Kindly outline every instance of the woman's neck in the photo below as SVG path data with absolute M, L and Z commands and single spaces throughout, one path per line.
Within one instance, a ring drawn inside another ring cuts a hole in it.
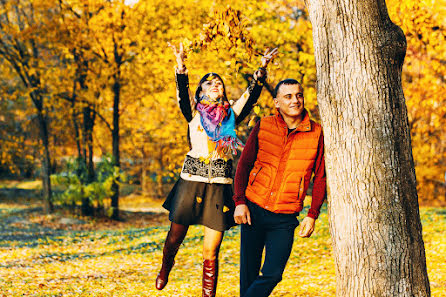
M 205 95 L 201 97 L 201 100 L 205 100 L 209 102 L 210 103 L 222 103 L 224 101 L 223 98 L 224 97 L 212 98 Z

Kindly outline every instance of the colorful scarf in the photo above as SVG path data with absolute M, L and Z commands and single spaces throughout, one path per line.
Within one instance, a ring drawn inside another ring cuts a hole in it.
M 236 150 L 238 146 L 243 147 L 243 143 L 238 139 L 235 130 L 235 115 L 227 101 L 220 102 L 216 101 L 212 101 L 203 96 L 196 107 L 201 116 L 201 123 L 209 138 L 216 143 L 215 149 L 219 153 L 227 153 L 231 150 L 232 154 L 237 154 Z

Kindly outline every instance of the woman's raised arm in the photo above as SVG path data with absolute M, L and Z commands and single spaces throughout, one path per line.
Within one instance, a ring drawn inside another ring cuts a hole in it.
M 182 43 L 180 43 L 179 48 L 169 43 L 168 42 L 168 46 L 172 49 L 174 54 L 176 58 L 177 65 L 175 68 L 176 81 L 177 93 L 177 98 L 182 114 L 189 123 L 192 119 L 192 102 L 190 98 L 189 91 L 189 84 L 186 65 L 185 67 L 184 61 L 186 57 Z
M 254 72 L 253 79 L 247 89 L 243 94 L 236 102 L 232 107 L 233 110 L 236 116 L 236 124 L 240 123 L 248 116 L 259 97 L 264 83 L 267 75 L 266 66 L 278 55 L 278 48 L 271 49 L 273 50 L 266 49 L 264 54 L 261 59 L 261 66 L 258 70 Z

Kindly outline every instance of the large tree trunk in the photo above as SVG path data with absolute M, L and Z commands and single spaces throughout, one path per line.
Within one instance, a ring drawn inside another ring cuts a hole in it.
M 401 84 L 401 72 L 406 49 L 406 41 L 402 30 L 390 21 L 384 0 L 349 1 L 345 0 L 306 0 L 312 22 L 318 82 L 318 99 L 324 132 L 327 176 L 328 176 L 330 229 L 332 235 L 337 277 L 337 296 L 430 296 L 416 188 L 416 182 L 405 101 Z

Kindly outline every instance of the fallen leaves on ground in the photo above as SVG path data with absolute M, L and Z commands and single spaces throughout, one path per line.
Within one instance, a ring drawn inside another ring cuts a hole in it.
M 192 226 L 177 256 L 175 265 L 166 288 L 158 292 L 154 286 L 154 281 L 160 267 L 163 243 L 168 229 L 167 214 L 154 214 L 155 219 L 151 223 L 151 216 L 137 213 L 132 217 L 131 213 L 127 213 L 127 221 L 118 223 L 99 221 L 88 222 L 73 228 L 56 224 L 57 218 L 48 216 L 29 215 L 30 223 L 19 225 L 2 225 L 0 240 L 0 296 L 201 296 L 202 246 L 203 228 L 199 226 Z M 317 223 L 315 234 L 309 239 L 303 239 L 296 236 L 293 251 L 280 284 L 276 287 L 271 296 L 335 296 L 335 271 L 328 226 L 327 214 L 325 208 Z M 446 286 L 445 265 L 446 261 L 445 210 L 440 208 L 422 208 L 421 212 L 429 275 L 432 289 L 432 296 L 446 297 L 444 290 Z M 218 286 L 218 296 L 238 296 L 239 270 L 239 226 L 227 232 L 221 248 L 220 259 L 220 276 Z M 0 220 L 6 216 L 0 215 Z

